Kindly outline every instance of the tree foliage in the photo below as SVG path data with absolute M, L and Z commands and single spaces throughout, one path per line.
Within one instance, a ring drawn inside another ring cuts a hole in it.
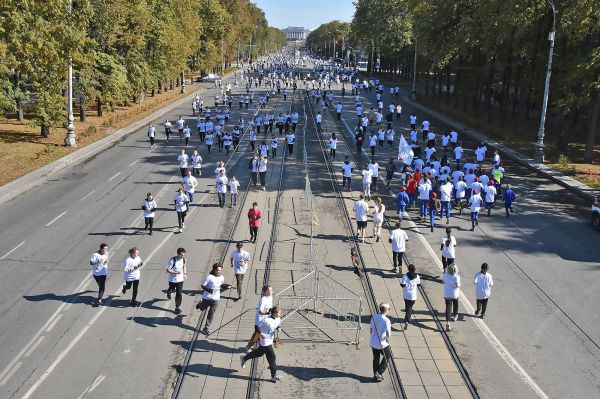
M 67 68 L 71 57 L 73 63 L 76 93 L 82 95 L 86 102 L 96 102 L 108 107 L 129 103 L 146 90 L 160 86 L 165 87 L 185 74 L 192 72 L 201 73 L 218 70 L 242 58 L 254 57 L 260 52 L 277 50 L 286 44 L 281 30 L 269 27 L 263 12 L 249 0 L 72 0 L 72 10 L 69 9 L 69 0 L 4 0 L 0 6 L 0 112 L 15 111 L 19 102 L 29 97 L 24 88 L 30 88 L 37 123 L 45 127 L 58 122 L 65 123 L 66 107 Z M 251 40 L 256 46 L 246 46 Z

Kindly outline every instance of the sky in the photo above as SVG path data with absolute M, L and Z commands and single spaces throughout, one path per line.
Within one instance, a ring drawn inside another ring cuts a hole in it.
M 339 20 L 343 22 L 351 22 L 355 10 L 351 0 L 250 0 L 264 11 L 269 25 L 282 29 L 291 26 L 297 26 L 306 28 L 310 30 L 315 29 L 322 24 L 334 20 Z

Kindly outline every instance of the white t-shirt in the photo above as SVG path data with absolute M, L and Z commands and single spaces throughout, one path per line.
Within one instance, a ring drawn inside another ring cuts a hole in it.
M 451 201 L 453 186 L 450 182 L 443 184 L 440 188 L 441 198 L 439 199 L 443 202 L 447 202 Z
M 227 192 L 228 178 L 225 176 L 220 176 L 216 178 L 217 192 L 220 193 L 225 193 Z
M 486 189 L 484 190 L 486 191 L 485 200 L 487 202 L 494 202 L 497 192 L 496 188 L 492 185 L 488 185 Z
M 467 185 L 464 181 L 459 181 L 455 183 L 456 195 L 455 193 L 456 197 L 458 199 L 466 198 L 465 197 Z
M 261 333 L 259 342 L 260 346 L 268 346 L 272 345 L 274 340 L 277 328 L 282 323 L 280 318 L 275 319 L 269 316 L 262 320 L 259 325 L 260 334 Z
M 98 252 L 94 252 L 91 256 L 90 260 L 92 268 L 92 274 L 95 276 L 107 276 L 107 269 L 108 253 L 103 255 Z
M 231 194 L 238 194 L 238 189 L 240 185 L 239 181 L 237 180 L 232 180 L 228 183 L 230 190 Z
M 429 196 L 432 189 L 431 185 L 428 183 L 423 183 L 418 187 L 419 193 L 419 198 L 422 200 L 429 200 Z
M 378 211 L 378 206 L 379 205 L 375 204 L 373 214 L 373 222 L 376 223 L 382 223 L 384 219 L 385 207 L 384 203 L 380 205 L 382 210 Z
M 480 147 L 475 150 L 475 152 L 476 158 L 478 162 L 482 162 L 484 160 L 485 150 L 483 147 Z
M 261 315 L 260 312 L 269 312 L 270 310 L 273 306 L 273 297 L 271 296 L 262 296 L 260 297 L 258 305 L 255 320 L 255 326 L 259 326 L 261 321 L 265 319 L 270 317 L 270 315 L 269 314 L 265 315 Z
M 185 192 L 188 193 L 193 193 L 195 192 L 195 188 L 198 184 L 197 179 L 193 176 L 185 176 L 183 179 L 183 187 Z
M 391 323 L 389 319 L 383 314 L 378 313 L 373 315 L 371 322 L 371 326 L 370 347 L 377 349 L 382 349 L 390 345 L 387 340 L 391 335 Z
M 195 168 L 200 169 L 201 167 L 202 157 L 198 154 L 194 154 L 191 156 L 192 162 L 192 167 Z
M 430 122 L 426 120 L 422 122 L 422 126 L 423 130 L 429 130 L 430 124 Z
M 187 203 L 189 202 L 189 198 L 187 195 L 183 194 L 177 194 L 175 197 L 175 203 L 176 211 L 179 212 L 183 212 L 187 211 Z
M 356 219 L 358 221 L 367 221 L 367 216 L 369 208 L 368 204 L 363 200 L 360 200 L 355 202 L 353 210 L 354 210 Z
M 454 150 L 455 155 L 455 159 L 459 159 L 460 160 L 462 158 L 463 148 L 459 146 L 457 146 Z
M 404 299 L 411 300 L 417 300 L 418 285 L 420 284 L 420 277 L 418 274 L 412 281 L 407 274 L 403 274 L 401 281 L 401 284 L 404 285 L 403 289 L 403 293 Z
M 146 199 L 144 199 L 142 204 L 144 216 L 146 219 L 147 217 L 151 218 L 155 217 L 155 213 L 154 211 L 157 207 L 157 202 L 156 204 L 155 200 L 149 201 Z
M 452 275 L 446 272 L 445 271 L 442 277 L 444 284 L 444 298 L 458 299 L 460 292 L 460 277 L 458 274 Z
M 363 169 L 361 173 L 362 175 L 363 182 L 364 184 L 369 183 L 369 184 L 372 182 L 373 172 L 371 169 Z
M 293 134 L 290 134 L 286 135 L 286 140 L 288 144 L 293 144 L 295 140 L 295 135 Z
M 475 284 L 476 292 L 476 299 L 485 299 L 490 297 L 491 293 L 491 287 L 493 286 L 493 282 L 492 275 L 488 273 L 483 273 L 479 272 L 474 275 L 473 283 Z
M 337 147 L 337 137 L 336 139 L 332 138 L 330 138 L 329 142 L 331 150 L 332 149 L 336 149 Z
M 178 157 L 180 168 L 187 168 L 188 166 L 188 162 L 189 158 L 187 154 L 180 154 Z
M 377 140 L 378 140 L 377 136 L 373 135 L 369 137 L 369 146 L 371 147 L 375 147 L 377 144 Z
M 243 250 L 239 251 L 237 249 L 232 252 L 231 257 L 233 261 L 234 270 L 235 274 L 245 274 L 249 260 L 250 260 L 250 255 L 247 251 Z
M 203 281 L 202 285 L 207 287 L 213 290 L 213 293 L 209 293 L 206 289 L 203 293 L 203 298 L 208 299 L 214 300 L 216 301 L 220 299 L 220 292 L 221 286 L 224 282 L 224 278 L 222 275 L 217 277 L 212 274 L 208 274 Z
M 369 165 L 369 169 L 370 169 L 372 173 L 372 177 L 378 177 L 379 175 L 379 165 L 376 161 L 376 163 L 370 163 Z
M 445 236 L 441 238 L 442 247 L 443 245 L 442 252 L 442 256 L 446 258 L 454 259 L 455 257 L 455 248 L 457 244 L 454 236 L 449 237 Z M 449 238 L 450 241 L 450 242 L 448 246 L 446 246 L 446 242 Z
M 470 211 L 473 212 L 479 212 L 482 205 L 483 201 L 480 195 L 476 194 L 477 195 L 472 195 L 469 200 L 469 204 L 471 205 Z
M 133 258 L 129 255 L 124 261 L 122 266 L 124 271 L 124 281 L 132 281 L 140 279 L 140 270 L 142 263 L 141 257 L 137 256 Z
M 184 276 L 183 271 L 185 263 L 185 258 L 178 259 L 176 255 L 174 257 L 170 258 L 167 264 L 167 268 L 172 271 L 179 273 L 177 274 L 168 273 L 167 276 L 169 282 L 175 283 L 184 282 Z
M 350 162 L 346 164 L 347 163 L 343 162 L 341 168 L 342 166 L 343 176 L 346 177 L 351 177 L 352 173 L 353 164 Z
M 408 241 L 408 237 L 405 231 L 401 229 L 396 229 L 391 232 L 390 236 L 392 247 L 392 252 L 406 252 L 406 241 Z

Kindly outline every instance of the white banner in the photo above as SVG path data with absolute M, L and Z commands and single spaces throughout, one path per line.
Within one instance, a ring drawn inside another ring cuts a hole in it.
M 399 148 L 398 159 L 407 165 L 411 165 L 414 157 L 414 153 L 412 149 L 405 139 L 403 135 L 401 135 L 399 143 Z

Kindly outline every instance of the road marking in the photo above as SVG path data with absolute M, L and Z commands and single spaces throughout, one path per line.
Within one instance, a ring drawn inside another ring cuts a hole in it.
M 106 375 L 99 375 L 89 389 L 88 392 L 90 392 L 92 391 L 99 386 L 102 381 L 106 378 Z
M 121 174 L 123 172 L 119 172 L 117 173 L 107 180 L 110 182 L 111 181 Z
M 38 339 L 29 349 L 24 355 L 24 357 L 29 357 L 39 345 L 45 337 L 46 336 L 40 336 Z
M 63 315 L 61 314 L 55 318 L 45 331 L 47 332 L 51 332 L 54 327 L 56 326 L 57 322 L 61 319 Z
M 23 363 L 24 362 L 19 362 L 15 364 L 15 365 L 5 377 L 0 382 L 0 386 L 4 386 L 6 383 L 12 376 L 20 367 Z
M 485 322 L 477 317 L 472 319 L 480 331 L 492 346 L 498 354 L 507 364 L 536 394 L 540 399 L 548 399 L 547 395 L 537 384 L 521 366 L 516 359 L 512 356 L 508 350 L 485 323 Z M 443 270 L 443 266 L 438 256 L 433 250 L 415 223 L 410 218 L 406 220 L 411 224 L 418 238 L 426 249 L 441 272 Z M 459 299 L 469 314 L 474 312 L 474 307 L 464 295 L 460 295 Z M 348 131 L 352 134 L 352 131 L 349 127 L 344 118 L 342 118 L 342 121 Z
M 84 201 L 85 200 L 93 194 L 95 193 L 95 190 L 92 191 L 82 198 L 81 197 L 80 201 Z
M 48 223 L 44 226 L 47 227 L 48 227 L 67 213 L 65 210 L 64 212 L 63 212 Z
M 130 167 L 137 163 L 137 160 L 136 160 L 132 162 L 129 166 Z
M 26 241 L 24 241 L 22 242 L 14 248 L 12 249 L 3 256 L 0 259 L 0 260 L 4 260 L 7 257 L 13 252 L 15 251 L 23 245 L 24 245 Z

